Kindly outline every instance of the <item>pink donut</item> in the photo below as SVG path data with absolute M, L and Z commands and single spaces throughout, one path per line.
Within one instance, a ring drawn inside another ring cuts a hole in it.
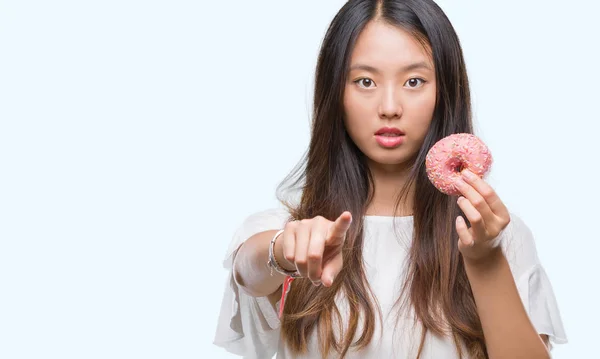
M 492 164 L 492 157 L 488 148 L 479 138 L 474 135 L 466 133 L 448 135 L 436 143 L 429 151 L 426 157 L 426 171 L 429 179 L 434 186 L 443 193 L 450 195 L 460 195 L 461 193 L 454 185 L 455 181 L 460 177 L 460 172 L 466 168 L 482 178 L 489 170 Z

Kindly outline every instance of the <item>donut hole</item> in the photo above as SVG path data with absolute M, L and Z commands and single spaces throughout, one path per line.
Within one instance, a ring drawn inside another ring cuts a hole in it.
M 447 162 L 447 166 L 448 168 L 451 172 L 460 173 L 467 167 L 464 162 L 457 158 L 452 158 Z

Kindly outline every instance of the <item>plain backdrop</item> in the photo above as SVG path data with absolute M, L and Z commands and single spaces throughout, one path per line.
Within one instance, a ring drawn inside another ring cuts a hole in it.
M 251 213 L 276 206 L 275 187 L 296 164 L 308 145 L 314 67 L 319 46 L 329 22 L 345 1 L 203 1 L 167 0 L 41 1 L 0 1 L 0 358 L 234 358 L 212 343 L 227 274 L 221 264 L 235 228 Z M 445 0 L 439 2 L 455 26 L 463 46 L 472 87 L 476 132 L 491 149 L 495 161 L 489 180 L 511 211 L 520 215 L 534 232 L 540 258 L 552 282 L 570 343 L 555 348 L 554 358 L 598 358 L 597 325 L 600 321 L 599 298 L 599 147 L 600 117 L 598 113 L 600 70 L 598 3 L 591 0 L 553 1 L 516 1 Z

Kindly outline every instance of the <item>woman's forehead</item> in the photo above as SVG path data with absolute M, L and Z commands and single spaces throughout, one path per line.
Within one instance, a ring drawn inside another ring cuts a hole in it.
M 351 66 L 364 65 L 384 70 L 401 70 L 406 68 L 415 64 L 427 64 L 431 71 L 433 67 L 429 49 L 415 36 L 409 32 L 401 28 L 379 21 L 371 21 L 363 30 L 359 36 L 353 50 L 351 58 Z

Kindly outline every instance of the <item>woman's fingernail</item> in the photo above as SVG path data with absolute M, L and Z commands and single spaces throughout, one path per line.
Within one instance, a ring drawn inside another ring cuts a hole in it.
M 466 179 L 470 180 L 474 180 L 476 177 L 476 175 L 470 171 L 468 170 L 463 170 L 462 172 L 462 176 Z

